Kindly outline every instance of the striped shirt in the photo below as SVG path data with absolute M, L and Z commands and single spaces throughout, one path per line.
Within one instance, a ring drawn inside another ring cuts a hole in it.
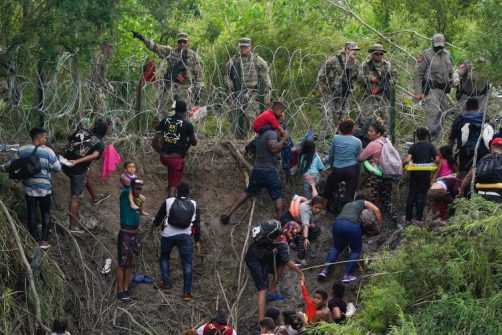
M 35 153 L 39 157 L 41 166 L 41 172 L 28 179 L 23 180 L 23 185 L 24 193 L 30 196 L 37 197 L 43 197 L 52 193 L 51 172 L 57 172 L 61 171 L 61 166 L 56 155 L 52 149 L 44 145 L 40 145 Z M 7 168 L 13 160 L 31 155 L 36 145 L 31 144 L 21 146 L 14 157 L 4 168 Z

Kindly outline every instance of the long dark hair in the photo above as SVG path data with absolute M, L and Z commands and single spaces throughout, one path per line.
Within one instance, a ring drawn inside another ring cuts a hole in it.
M 451 148 L 449 146 L 445 145 L 439 148 L 439 151 L 443 159 L 447 160 L 447 162 L 450 168 L 453 170 L 455 169 L 456 162 L 454 156 L 453 158 L 453 153 Z
M 316 151 L 316 146 L 314 141 L 312 140 L 307 140 L 303 143 L 302 148 L 301 154 L 300 156 L 300 160 L 303 156 L 303 162 L 299 168 L 299 169 L 301 173 L 305 173 L 310 167 L 313 161 Z

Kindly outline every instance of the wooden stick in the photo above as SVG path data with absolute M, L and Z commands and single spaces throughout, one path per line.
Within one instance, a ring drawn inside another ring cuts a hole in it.
M 14 221 L 4 203 L 0 199 L 0 204 L 5 214 L 10 227 L 15 239 L 16 244 L 21 258 L 24 264 L 26 272 L 26 276 L 29 283 L 30 290 L 32 294 L 35 301 L 35 315 L 38 325 L 45 331 L 50 333 L 51 329 L 43 324 L 41 317 L 41 309 L 39 296 L 35 286 L 33 272 L 32 272 L 30 264 L 27 259 L 18 233 Z
M 249 171 L 253 170 L 252 169 L 252 165 L 245 160 L 245 159 L 235 145 L 230 141 L 222 141 L 221 143 L 222 145 L 226 145 L 229 149 L 229 150 L 233 157 Z

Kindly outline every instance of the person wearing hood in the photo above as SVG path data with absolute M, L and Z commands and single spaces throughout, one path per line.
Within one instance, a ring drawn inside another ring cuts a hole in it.
M 445 48 L 445 38 L 443 34 L 437 33 L 432 38 L 432 48 L 426 50 L 418 57 L 415 65 L 413 78 L 414 96 L 416 102 L 423 100 L 426 120 L 426 124 L 432 136 L 438 135 L 440 128 L 440 115 L 447 110 L 447 96 L 451 90 L 451 81 L 453 72 L 451 55 Z
M 459 166 L 458 164 L 459 177 L 462 178 L 467 174 L 473 165 L 473 161 L 478 140 L 481 134 L 481 140 L 477 149 L 477 161 L 489 153 L 489 141 L 493 138 L 494 130 L 490 124 L 488 118 L 485 119 L 485 123 L 483 125 L 483 116 L 484 112 L 479 110 L 479 101 L 475 98 L 470 98 L 466 101 L 465 108 L 465 112 L 454 119 L 449 137 L 448 146 L 452 149 L 456 142 L 456 149 L 458 156 Z

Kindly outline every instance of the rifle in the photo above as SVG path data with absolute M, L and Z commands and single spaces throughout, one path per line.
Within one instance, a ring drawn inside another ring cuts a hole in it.
M 384 93 L 386 97 L 390 100 L 391 94 L 390 92 L 391 88 L 388 82 L 392 79 L 390 71 L 386 72 L 384 76 L 381 76 L 377 70 L 375 65 L 371 60 L 367 63 L 371 71 L 377 74 L 377 93 Z M 367 85 L 367 89 L 371 91 L 371 88 L 369 84 Z
M 187 66 L 188 56 L 188 52 L 185 48 L 181 52 L 181 58 L 173 65 L 167 70 L 164 76 L 164 83 L 165 81 L 164 89 L 168 88 L 174 83 L 180 84 L 184 85 L 187 78 L 187 73 L 188 71 Z

